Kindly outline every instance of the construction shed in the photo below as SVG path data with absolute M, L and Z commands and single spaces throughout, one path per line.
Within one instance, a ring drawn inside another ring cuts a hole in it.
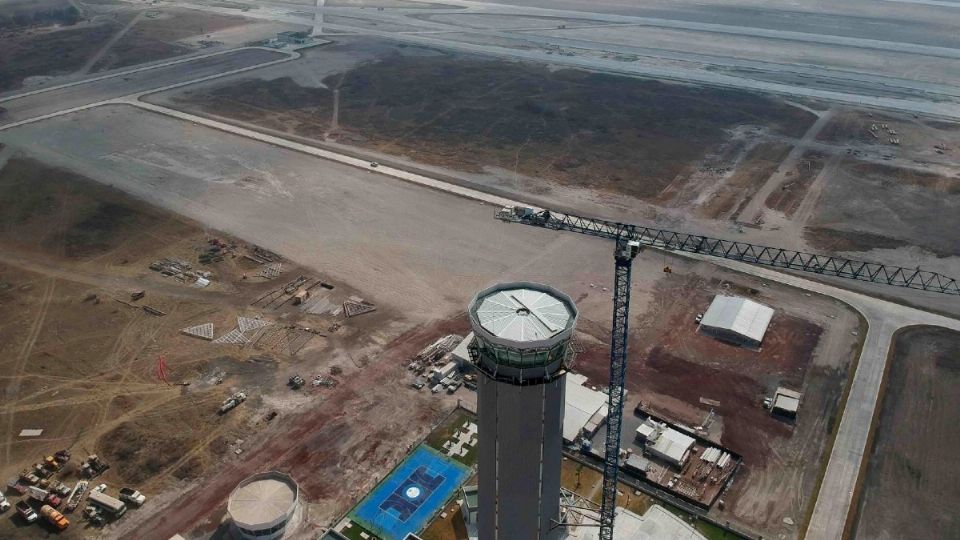
M 585 376 L 571 373 L 566 375 L 565 386 L 565 402 L 563 424 L 563 439 L 566 444 L 574 443 L 581 435 L 591 437 L 606 420 L 608 412 L 608 396 L 598 391 L 593 390 L 583 384 L 588 380 Z
M 721 340 L 743 346 L 759 349 L 774 313 L 773 309 L 748 299 L 737 297 L 717 295 L 701 319 L 699 327 L 700 331 Z
M 791 417 L 796 417 L 802 393 L 782 387 L 778 387 L 775 394 L 772 405 L 772 412 Z
M 645 477 L 651 467 L 650 461 L 646 458 L 637 454 L 631 454 L 626 460 L 623 466 L 624 470 L 630 472 L 639 477 Z
M 459 344 L 452 352 L 453 361 L 457 363 L 459 369 L 467 371 L 472 369 L 471 359 L 469 353 L 469 346 L 474 341 L 475 337 L 473 332 L 470 332 Z
M 636 440 L 643 445 L 646 453 L 662 460 L 677 468 L 682 468 L 689 457 L 695 442 L 694 438 L 664 424 L 648 418 L 636 429 Z

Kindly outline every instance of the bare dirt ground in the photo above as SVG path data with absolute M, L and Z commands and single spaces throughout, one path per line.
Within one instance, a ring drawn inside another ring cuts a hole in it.
M 771 194 L 764 203 L 767 207 L 783 213 L 788 217 L 793 216 L 804 199 L 811 185 L 823 169 L 828 155 L 820 151 L 810 150 L 803 153 L 793 170 L 788 172 L 789 180 L 781 186 L 781 189 Z
M 235 17 L 212 14 L 199 11 L 166 9 L 160 11 L 152 10 L 157 16 L 141 17 L 136 23 L 105 55 L 94 67 L 95 71 L 100 71 L 163 59 L 187 53 L 194 49 L 181 41 L 194 36 L 210 34 L 222 30 L 246 25 L 253 21 L 240 17 Z
M 698 211 L 706 217 L 725 219 L 731 219 L 738 215 L 742 209 L 756 193 L 767 179 L 775 172 L 791 149 L 790 145 L 778 142 L 764 142 L 752 147 L 737 165 L 736 170 L 713 194 Z
M 775 534 L 797 537 L 799 528 L 783 524 L 783 517 L 800 524 L 808 509 L 829 440 L 837 426 L 840 399 L 859 348 L 859 318 L 838 303 L 823 298 L 809 297 L 790 291 L 777 291 L 733 277 L 711 274 L 708 270 L 666 258 L 673 272 L 660 280 L 648 309 L 635 324 L 627 382 L 629 410 L 639 403 L 665 417 L 692 426 L 700 425 L 713 407 L 721 427 L 718 442 L 743 456 L 744 464 L 723 498 L 728 510 L 713 509 L 713 516 L 765 536 Z M 750 297 L 777 310 L 760 352 L 725 344 L 696 332 L 695 316 L 704 312 L 715 294 L 732 294 Z M 602 386 L 609 376 L 605 334 L 585 324 L 579 325 L 587 351 L 577 357 L 576 369 L 588 375 L 593 383 Z M 802 391 L 804 396 L 797 422 L 774 418 L 761 404 L 780 385 Z M 719 402 L 718 406 L 705 405 L 701 399 Z
M 239 16 L 226 16 L 184 9 L 142 10 L 125 5 L 121 7 L 93 7 L 85 19 L 72 26 L 57 25 L 51 23 L 11 29 L 0 28 L 0 91 L 18 89 L 25 83 L 39 82 L 45 78 L 67 75 L 92 67 L 94 72 L 159 60 L 188 53 L 202 47 L 195 38 L 220 31 L 259 26 L 256 22 Z M 110 42 L 131 21 L 133 25 L 115 43 Z M 96 64 L 87 67 L 88 61 Z
M 886 385 L 862 490 L 854 537 L 866 539 L 921 538 L 940 539 L 957 538 L 960 533 L 960 521 L 956 509 L 960 501 L 960 493 L 957 489 L 960 473 L 956 466 L 955 449 L 960 442 L 957 431 L 960 396 L 956 391 L 960 376 L 960 334 L 940 328 L 918 327 L 905 330 L 896 337 L 887 374 Z
M 190 91 L 176 99 L 182 107 L 319 139 L 329 136 L 340 141 L 434 165 L 475 172 L 495 168 L 569 184 L 653 200 L 672 182 L 682 183 L 692 172 L 691 164 L 728 138 L 728 129 L 746 124 L 758 124 L 781 136 L 798 137 L 812 120 L 811 114 L 778 101 L 744 93 L 678 85 L 570 70 L 553 71 L 543 67 L 462 55 L 410 53 L 397 49 L 394 53 L 323 80 L 323 86 L 305 87 L 289 78 L 253 79 Z M 336 130 L 331 130 L 334 89 L 339 97 L 339 122 Z
M 43 12 L 51 10 L 58 10 L 71 6 L 67 0 L 6 0 L 0 3 L 0 17 L 13 19 L 17 15 L 21 16 L 20 21 L 25 22 L 32 19 L 37 12 Z M 5 26 L 13 26 L 17 21 L 3 19 Z
M 0 91 L 19 88 L 27 77 L 63 75 L 71 73 L 82 67 L 88 57 L 96 52 L 117 31 L 122 27 L 122 21 L 104 21 L 93 23 L 86 23 L 67 28 L 44 28 L 7 34 L 0 34 Z
M 809 224 L 815 230 L 805 238 L 819 249 L 830 251 L 866 251 L 873 248 L 888 248 L 900 245 L 915 245 L 940 257 L 960 256 L 960 240 L 952 231 L 960 230 L 960 176 L 941 174 L 913 168 L 892 166 L 852 159 L 842 161 L 831 182 L 825 186 L 822 201 Z M 817 229 L 827 229 L 831 234 L 817 234 Z
M 0 321 L 0 352 L 4 398 L 0 411 L 3 433 L 0 474 L 6 479 L 62 447 L 72 449 L 75 460 L 95 452 L 113 466 L 100 480 L 113 487 L 131 484 L 152 497 L 192 483 L 250 444 L 299 408 L 332 396 L 336 388 L 312 387 L 295 393 L 284 385 L 294 371 L 312 380 L 313 374 L 352 373 L 370 362 L 362 353 L 372 340 L 383 339 L 374 329 L 392 316 L 388 309 L 347 321 L 331 314 L 311 315 L 288 306 L 277 309 L 250 306 L 249 302 L 278 285 L 254 276 L 259 267 L 239 255 L 204 266 L 195 261 L 209 238 L 233 240 L 72 173 L 23 158 L 12 158 L 0 172 Z M 251 346 L 219 345 L 182 335 L 179 329 L 212 321 L 217 337 L 236 325 L 236 315 L 259 315 L 282 324 L 323 328 L 326 337 L 312 337 L 295 355 L 289 350 L 255 343 Z M 200 290 L 146 269 L 149 263 L 164 256 L 188 260 L 213 272 L 213 286 Z M 40 537 L 45 528 L 25 525 L 11 513 L 0 524 L 0 536 Z M 251 399 L 224 417 L 215 413 L 223 399 L 239 389 L 247 392 Z M 79 538 L 87 533 L 77 511 L 66 536 Z M 24 428 L 44 429 L 40 438 L 20 438 L 16 435 Z M 332 299 L 359 294 L 337 283 Z M 166 361 L 166 383 L 158 378 L 156 369 L 160 356 Z M 167 314 L 159 318 L 140 309 L 144 303 Z M 132 304 L 130 292 L 144 289 L 146 297 Z M 428 399 L 427 410 L 440 409 L 444 401 Z M 59 477 L 70 483 L 79 479 L 72 471 Z M 394 436 L 386 426 L 379 434 L 386 440 Z M 280 413 L 272 422 L 264 418 L 269 411 Z M 288 275 L 300 269 L 285 261 Z M 371 418 L 362 425 L 373 427 L 378 422 Z

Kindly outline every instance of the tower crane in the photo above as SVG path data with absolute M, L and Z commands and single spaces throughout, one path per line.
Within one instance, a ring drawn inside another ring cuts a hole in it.
M 745 262 L 760 265 L 960 296 L 960 285 L 956 280 L 937 273 L 855 260 L 701 236 L 525 207 L 503 207 L 495 216 L 502 221 L 561 231 L 573 232 L 615 241 L 615 272 L 613 292 L 613 313 L 611 337 L 607 428 L 605 444 L 602 499 L 600 511 L 600 540 L 612 540 L 619 470 L 619 457 L 628 336 L 631 271 L 634 258 L 647 246 Z

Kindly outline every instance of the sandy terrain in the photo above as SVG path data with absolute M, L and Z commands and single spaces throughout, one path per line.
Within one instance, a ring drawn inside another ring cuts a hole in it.
M 224 29 L 240 27 L 252 22 L 241 17 L 232 17 L 185 10 L 166 10 L 152 11 L 145 17 L 138 19 L 134 26 L 115 43 L 94 66 L 94 70 L 101 71 L 158 60 L 188 53 L 193 49 L 180 41 L 195 36 L 205 36 Z
M 113 466 L 100 480 L 111 486 L 132 485 L 152 498 L 187 485 L 215 469 L 237 449 L 246 450 L 272 425 L 285 424 L 290 415 L 333 392 L 324 386 L 293 392 L 284 384 L 294 371 L 312 380 L 314 375 L 351 374 L 365 364 L 365 350 L 391 339 L 388 308 L 348 321 L 330 314 L 310 315 L 288 305 L 279 308 L 251 307 L 249 302 L 278 285 L 254 276 L 259 268 L 241 256 L 208 265 L 197 264 L 197 255 L 213 237 L 232 243 L 231 238 L 134 200 L 117 191 L 63 170 L 53 168 L 3 152 L 0 176 L 0 319 L 0 350 L 4 375 L 0 421 L 4 434 L 0 455 L 0 475 L 7 479 L 60 448 L 71 448 L 77 461 L 94 452 Z M 211 322 L 218 337 L 236 325 L 236 316 L 263 316 L 290 326 L 323 328 L 326 337 L 310 336 L 295 352 L 262 339 L 244 348 L 207 342 L 180 334 L 180 328 Z M 186 260 L 213 273 L 213 284 L 202 290 L 149 270 L 148 264 L 164 256 Z M 41 537 L 45 527 L 26 525 L 9 513 L 0 523 L 0 536 Z M 242 389 L 251 399 L 227 416 L 215 414 L 225 397 Z M 338 283 L 324 294 L 334 304 L 360 292 Z M 78 512 L 69 518 L 77 524 L 64 534 L 73 539 L 86 535 Z M 75 462 L 56 478 L 72 483 L 78 479 Z M 21 438 L 16 435 L 27 427 L 44 430 L 40 438 Z M 147 293 L 142 300 L 131 302 L 130 293 L 140 289 Z M 143 304 L 167 314 L 158 317 L 141 310 Z M 302 271 L 295 264 L 285 261 L 288 275 Z M 270 424 L 263 418 L 271 410 L 281 415 Z M 441 401 L 426 401 L 427 410 L 436 411 Z M 162 381 L 156 369 L 162 357 L 165 367 Z

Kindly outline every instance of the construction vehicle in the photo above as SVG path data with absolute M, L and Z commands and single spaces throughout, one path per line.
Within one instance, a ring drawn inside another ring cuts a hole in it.
M 125 503 L 100 491 L 92 490 L 88 497 L 88 501 L 98 507 L 105 512 L 109 513 L 115 518 L 119 518 L 126 512 L 127 508 Z
M 83 516 L 91 525 L 99 527 L 104 525 L 106 521 L 101 510 L 97 507 L 93 505 L 89 505 L 84 509 Z
M 137 491 L 131 488 L 123 487 L 119 491 L 120 500 L 138 506 L 138 507 L 143 505 L 146 499 L 144 495 Z
M 60 462 L 56 460 L 54 456 L 46 456 L 44 460 L 44 465 L 48 470 L 55 471 L 59 471 L 62 466 Z
M 68 512 L 73 512 L 79 505 L 87 489 L 88 485 L 88 481 L 79 481 L 75 486 L 67 501 L 65 509 Z
M 45 503 L 57 507 L 62 503 L 61 497 L 56 493 L 54 493 L 36 486 L 31 486 L 27 488 L 27 495 L 28 497 L 41 503 Z
M 48 468 L 46 466 L 44 463 L 36 463 L 33 467 L 34 474 L 40 479 L 46 479 L 53 475 L 55 471 Z
M 38 516 L 34 509 L 31 507 L 29 503 L 24 500 L 16 502 L 16 511 L 28 524 L 36 522 L 38 518 Z
M 295 374 L 288 379 L 288 384 L 292 389 L 297 390 L 301 388 L 305 385 L 305 380 L 300 376 Z
M 62 464 L 69 462 L 71 455 L 70 450 L 64 449 L 59 451 L 54 454 L 54 459 Z
M 241 392 L 238 392 L 232 396 L 224 401 L 218 412 L 221 416 L 222 415 L 236 407 L 241 403 L 245 401 L 247 397 L 245 393 Z
M 4 513 L 5 512 L 10 509 L 11 505 L 10 504 L 5 497 L 1 494 L 0 495 L 0 514 Z
M 87 478 L 95 478 L 110 468 L 109 464 L 103 461 L 96 455 L 89 455 L 81 467 L 81 471 Z
M 67 497 L 72 491 L 69 485 L 62 482 L 55 482 L 51 487 L 50 491 L 55 494 L 62 498 Z
M 69 526 L 69 522 L 63 515 L 50 505 L 43 505 L 40 510 L 40 515 L 53 525 L 59 531 L 65 530 Z
M 44 503 L 49 495 L 49 492 L 46 490 L 36 486 L 31 486 L 27 488 L 27 496 L 33 499 Z
M 566 231 L 615 241 L 614 257 L 613 318 L 611 336 L 607 431 L 605 439 L 603 479 L 599 516 L 600 540 L 612 540 L 620 463 L 620 446 L 629 331 L 629 313 L 632 263 L 646 246 L 668 251 L 689 253 L 796 271 L 960 296 L 960 283 L 955 279 L 932 272 L 796 251 L 645 227 L 520 206 L 499 209 L 495 217 L 502 221 L 561 231 Z
M 41 478 L 35 474 L 31 472 L 23 472 L 20 477 L 21 483 L 27 485 L 35 485 L 40 482 Z

